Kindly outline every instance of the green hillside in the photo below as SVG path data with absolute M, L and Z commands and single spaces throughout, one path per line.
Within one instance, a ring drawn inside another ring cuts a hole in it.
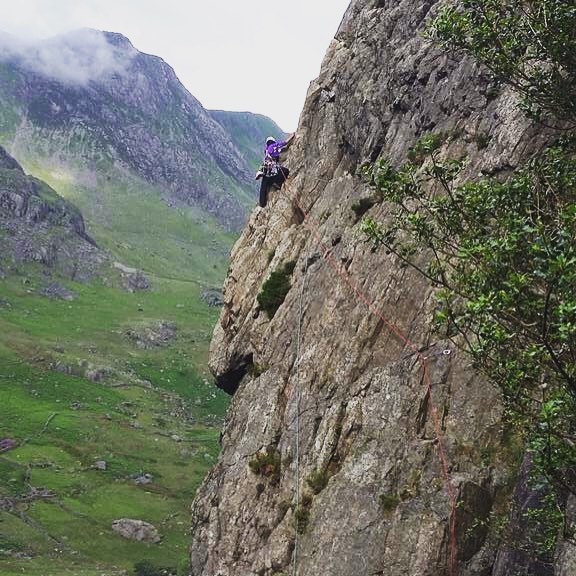
M 71 116 L 58 124 L 34 123 L 35 107 L 45 90 L 34 86 L 34 80 L 1 65 L 0 70 L 0 143 L 10 151 L 27 173 L 43 181 L 81 211 L 88 232 L 108 259 L 98 275 L 87 283 L 74 282 L 51 266 L 27 261 L 23 254 L 0 253 L 0 575 L 91 576 L 134 574 L 137 562 L 148 561 L 162 573 L 186 573 L 190 505 L 196 489 L 218 455 L 218 439 L 229 398 L 215 387 L 206 365 L 210 336 L 220 310 L 206 305 L 203 292 L 221 286 L 234 237 L 227 223 L 244 219 L 227 197 L 245 207 L 250 202 L 245 186 L 226 174 L 226 163 L 214 153 L 192 168 L 186 162 L 203 148 L 170 151 L 170 143 L 186 141 L 169 127 L 174 119 L 161 115 L 158 130 L 168 129 L 161 153 L 178 159 L 171 167 L 163 164 L 161 154 L 149 170 L 162 172 L 157 178 L 142 168 L 147 158 L 143 143 L 131 166 L 129 153 L 111 149 L 104 136 L 116 127 L 100 125 L 100 116 L 91 118 L 92 108 L 84 110 L 85 118 L 78 121 L 78 93 L 47 83 L 47 87 Z M 148 544 L 127 539 L 114 532 L 111 523 L 124 517 L 153 524 L 161 536 L 160 544 Z M 133 292 L 124 290 L 121 271 L 143 270 L 150 289 Z M 24 214 L 21 229 L 33 235 L 36 226 L 43 242 L 66 231 L 53 229 L 50 221 L 35 223 Z M 17 208 L 0 206 L 2 220 L 19 226 Z M 215 122 L 207 127 L 217 141 L 227 142 L 224 131 Z M 31 104 L 18 100 L 13 89 L 15 82 L 30 95 Z M 182 167 L 176 192 L 170 187 L 170 171 Z M 182 114 L 175 123 L 186 133 L 192 130 Z M 10 193 L 10 179 L 0 181 L 1 193 Z M 193 108 L 193 97 L 183 94 L 177 97 Z M 107 96 L 95 93 L 88 100 L 96 104 Z M 18 173 L 18 185 L 26 188 L 26 178 Z M 37 253 L 41 243 L 30 240 Z M 117 137 L 113 145 L 120 146 L 124 139 Z M 141 58 L 142 71 L 150 63 Z M 75 241 L 71 230 L 66 242 Z M 38 191 L 49 189 L 39 182 Z
M 191 282 L 155 279 L 153 291 L 133 294 L 99 284 L 83 285 L 59 280 L 77 296 L 73 301 L 50 300 L 37 294 L 43 278 L 36 269 L 28 268 L 0 283 L 0 438 L 15 440 L 20 446 L 0 456 L 0 574 L 120 574 L 144 558 L 158 565 L 175 566 L 185 558 L 189 506 L 196 488 L 217 455 L 219 427 L 227 404 L 226 398 L 212 386 L 203 362 L 216 313 L 200 301 L 200 288 Z M 125 517 L 144 520 L 155 525 L 163 536 L 159 545 L 130 542 L 111 532 L 111 521 Z M 162 320 L 177 327 L 175 340 L 167 345 L 144 349 L 137 347 L 133 334 Z M 31 487 L 47 489 L 54 497 L 25 502 Z M 134 478 L 145 473 L 152 475 L 152 484 L 137 486 Z M 92 468 L 97 460 L 107 461 L 106 471 Z M 88 376 L 101 373 L 101 382 L 91 382 Z
M 105 40 L 130 62 L 123 76 L 97 79 L 86 86 L 68 84 L 32 72 L 15 60 L 0 61 L 0 143 L 30 175 L 51 186 L 50 196 L 66 198 L 66 213 L 77 214 L 77 229 L 85 228 L 88 238 L 76 237 L 71 227 L 57 231 L 33 214 L 19 214 L 6 179 L 0 192 L 9 204 L 0 207 L 0 217 L 18 232 L 18 242 L 4 242 L 0 259 L 0 575 L 60 576 L 133 575 L 139 562 L 149 562 L 148 572 L 186 574 L 189 510 L 197 487 L 215 460 L 228 397 L 214 386 L 206 364 L 210 337 L 220 310 L 205 303 L 206 292 L 221 287 L 235 235 L 255 199 L 250 168 L 258 165 L 265 136 L 284 136 L 272 121 L 260 115 L 206 112 L 161 59 L 138 53 L 122 35 L 104 33 Z M 152 523 L 161 535 L 160 544 L 147 544 L 126 539 L 113 531 L 111 522 L 124 518 Z M 90 246 L 92 260 L 104 259 L 99 273 L 86 283 L 69 279 L 90 237 L 101 250 Z M 142 271 L 150 288 L 133 292 L 125 290 L 125 275 Z M 58 250 L 59 266 L 39 264 L 44 245 Z M 26 198 L 26 176 L 19 172 L 20 198 Z M 48 187 L 38 182 L 38 194 Z
M 57 192 L 83 209 L 89 233 L 109 255 L 109 263 L 91 283 L 72 282 L 45 265 L 21 262 L 9 254 L 0 254 L 0 442 L 14 442 L 14 448 L 0 454 L 0 574 L 42 575 L 133 574 L 135 564 L 146 559 L 155 566 L 176 567 L 186 560 L 189 507 L 196 489 L 217 456 L 219 434 L 228 398 L 213 386 L 206 364 L 210 335 L 220 310 L 208 306 L 202 299 L 203 290 L 221 284 L 233 238 L 208 217 L 187 206 L 177 207 L 164 200 L 157 189 L 103 162 L 90 173 L 80 165 L 73 168 L 30 153 L 24 168 L 49 182 Z M 123 517 L 152 523 L 163 537 L 159 544 L 147 544 L 126 539 L 112 531 L 112 522 Z M 133 293 L 123 290 L 115 263 L 145 270 L 151 289 Z M 49 298 L 41 294 L 54 283 L 69 299 Z M 14 186 L 26 187 L 25 179 L 19 174 Z M 107 462 L 105 471 L 93 468 L 97 461 Z M 9 189 L 11 180 L 7 176 L 1 184 Z M 147 473 L 147 484 L 136 483 Z
M 214 110 L 209 113 L 230 135 L 232 140 L 251 166 L 255 169 L 261 164 L 262 159 L 262 155 L 265 139 L 269 136 L 281 139 L 287 136 L 274 121 L 263 115 L 246 112 L 234 112 Z

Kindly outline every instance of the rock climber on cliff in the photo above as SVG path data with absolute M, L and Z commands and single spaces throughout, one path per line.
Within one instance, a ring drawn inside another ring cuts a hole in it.
M 259 204 L 262 208 L 266 206 L 270 189 L 274 186 L 279 190 L 289 175 L 289 170 L 280 164 L 280 156 L 281 152 L 290 146 L 294 137 L 294 133 L 285 141 L 279 142 L 273 137 L 266 138 L 266 144 L 263 163 L 256 175 L 256 180 L 262 179 L 260 189 Z

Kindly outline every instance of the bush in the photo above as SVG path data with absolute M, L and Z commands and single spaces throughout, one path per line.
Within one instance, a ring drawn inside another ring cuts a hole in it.
M 400 502 L 400 499 L 396 496 L 392 494 L 381 494 L 378 500 L 379 508 L 384 515 L 390 515 L 396 508 Z
M 434 147 L 429 147 L 419 166 L 409 162 L 396 169 L 385 158 L 376 163 L 368 174 L 383 198 L 391 203 L 390 217 L 384 223 L 365 217 L 361 229 L 376 247 L 383 246 L 424 275 L 437 287 L 436 327 L 443 337 L 456 338 L 453 342 L 471 355 L 475 366 L 501 389 L 509 422 L 518 428 L 533 454 L 536 467 L 576 494 L 573 468 L 576 457 L 576 448 L 572 440 L 576 432 L 576 299 L 573 294 L 576 280 L 576 138 L 564 138 L 518 169 L 504 183 L 494 177 L 458 185 L 454 183 L 464 163 L 457 160 L 441 160 Z M 427 266 L 422 264 L 424 253 L 429 256 Z
M 543 114 L 551 114 L 561 120 L 576 121 L 576 79 L 574 59 L 574 51 L 576 47 L 576 9 L 572 1 L 542 0 L 535 2 L 521 0 L 462 0 L 457 3 L 450 3 L 443 7 L 429 25 L 428 33 L 431 38 L 444 47 L 466 53 L 489 68 L 497 80 L 509 85 L 523 97 L 525 109 L 533 116 L 538 117 Z
M 253 473 L 270 479 L 274 483 L 278 481 L 280 477 L 281 465 L 281 457 L 278 451 L 273 447 L 268 447 L 265 452 L 259 452 L 253 456 L 249 462 L 249 466 Z
M 327 485 L 329 480 L 330 476 L 327 470 L 320 470 L 314 472 L 308 477 L 306 481 L 309 486 L 315 495 L 319 494 Z
M 355 213 L 356 218 L 356 222 L 371 208 L 377 203 L 375 198 L 369 197 L 365 197 L 360 199 L 356 202 L 352 204 L 351 209 Z
M 312 498 L 310 494 L 304 494 L 301 499 L 300 504 L 296 508 L 294 515 L 296 525 L 296 529 L 299 534 L 303 534 L 305 532 L 309 522 L 310 516 L 310 510 L 312 503 Z
M 269 318 L 273 318 L 276 312 L 283 302 L 291 287 L 291 277 L 295 267 L 295 262 L 289 261 L 283 265 L 280 269 L 272 272 L 267 280 L 263 284 L 260 292 L 257 297 L 260 308 L 268 314 Z

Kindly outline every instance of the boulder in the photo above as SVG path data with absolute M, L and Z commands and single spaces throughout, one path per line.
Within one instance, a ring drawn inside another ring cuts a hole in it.
M 112 526 L 112 530 L 124 538 L 140 542 L 155 544 L 160 542 L 161 537 L 155 526 L 145 521 L 124 518 L 113 521 Z

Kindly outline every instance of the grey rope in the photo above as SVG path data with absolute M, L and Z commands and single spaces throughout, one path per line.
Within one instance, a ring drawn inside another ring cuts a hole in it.
M 300 503 L 300 414 L 301 395 L 300 384 L 301 339 L 302 331 L 302 324 L 304 312 L 304 294 L 307 283 L 308 264 L 310 259 L 309 252 L 306 258 L 303 278 L 300 292 L 299 303 L 299 318 L 297 331 L 296 366 L 295 395 L 295 495 L 295 516 Z M 295 535 L 292 572 L 293 576 L 298 576 L 299 535 L 297 523 L 295 517 Z

